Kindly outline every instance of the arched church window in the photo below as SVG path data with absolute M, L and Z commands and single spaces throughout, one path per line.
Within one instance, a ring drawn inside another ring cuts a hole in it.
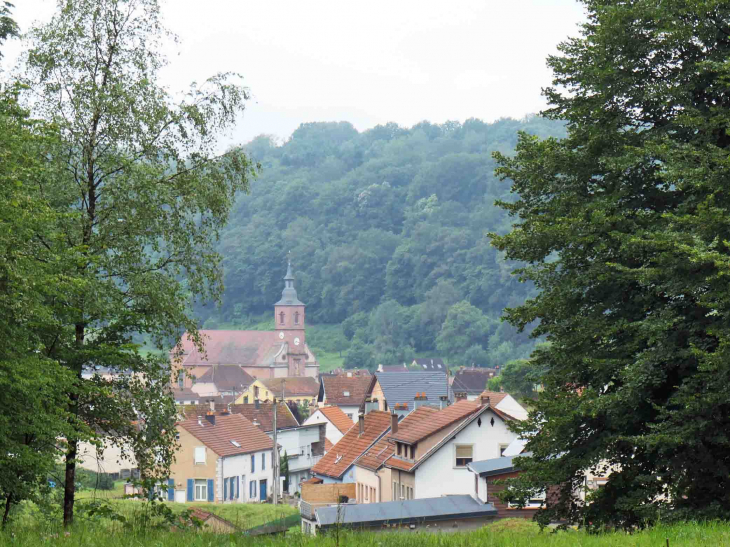
M 280 315 L 280 324 L 284 324 L 284 320 L 285 316 L 284 312 L 281 312 Z
M 295 324 L 299 324 L 299 312 L 295 312 L 294 317 L 294 322 Z

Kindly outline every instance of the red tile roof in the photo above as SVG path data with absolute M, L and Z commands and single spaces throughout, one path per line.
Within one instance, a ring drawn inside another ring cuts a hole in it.
M 319 411 L 343 434 L 347 432 L 353 425 L 353 421 L 337 406 L 327 406 L 317 409 L 315 412 Z
M 331 441 L 328 440 L 330 439 L 325 438 L 324 444 L 325 452 L 329 452 L 332 448 L 334 446 Z
M 350 405 L 354 406 L 362 404 L 374 378 L 370 376 L 355 376 L 351 377 L 343 376 L 326 376 L 322 375 L 321 380 L 324 386 L 325 403 L 329 405 L 347 406 Z
M 199 383 L 213 383 L 219 391 L 229 391 L 236 390 L 240 391 L 249 386 L 254 382 L 254 378 L 237 365 L 213 365 L 195 381 Z
M 357 461 L 357 465 L 370 469 L 376 470 L 395 453 L 395 444 L 388 441 L 388 434 L 374 445 Z M 408 429 L 425 420 L 426 421 L 430 420 L 433 415 L 438 413 L 439 410 L 429 406 L 423 406 L 410 413 L 398 423 L 398 432 L 402 429 Z
M 243 416 L 239 414 L 214 416 L 216 424 L 212 425 L 204 415 L 200 420 L 196 417 L 188 419 L 178 424 L 194 436 L 219 456 L 229 456 L 265 450 L 273 448 L 273 441 L 262 431 Z M 239 446 L 237 446 L 231 441 L 235 441 Z
M 229 406 L 231 414 L 241 414 L 252 422 L 256 420 L 261 430 L 266 432 L 273 431 L 273 403 L 267 402 L 260 402 L 258 410 L 255 404 L 234 404 Z M 283 429 L 297 427 L 300 425 L 295 418 L 286 404 L 282 403 L 278 403 L 277 416 L 277 429 Z
M 389 429 L 391 422 L 390 414 L 382 411 L 372 411 L 364 417 L 364 433 L 360 434 L 358 423 L 354 425 L 332 449 L 312 468 L 312 473 L 338 478 L 384 433 Z
M 489 397 L 490 406 L 494 408 L 504 399 L 508 396 L 508 393 L 497 392 L 489 391 L 485 390 L 480 394 L 477 402 L 481 402 L 482 397 Z
M 309 377 L 287 377 L 283 378 L 278 378 L 261 380 L 261 383 L 265 385 L 270 391 L 279 396 L 284 392 L 285 397 L 298 396 L 308 396 L 317 397 L 319 390 L 319 383 L 315 378 Z
M 274 345 L 279 347 L 283 344 L 275 331 L 206 330 L 200 330 L 200 334 L 204 343 L 204 352 L 199 352 L 186 332 L 180 340 L 180 346 L 183 352 L 182 361 L 183 366 L 188 367 L 203 365 L 221 364 L 252 365 L 261 364 L 262 359 Z
M 464 419 L 478 410 L 481 405 L 480 401 L 469 401 L 463 400 L 441 410 L 433 412 L 426 420 L 415 420 L 407 427 L 399 427 L 397 433 L 391 436 L 392 439 L 411 444 L 415 443 L 439 431 Z

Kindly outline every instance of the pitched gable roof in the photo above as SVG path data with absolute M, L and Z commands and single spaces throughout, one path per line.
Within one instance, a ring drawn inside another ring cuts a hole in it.
M 221 413 L 240 414 L 253 423 L 255 420 L 258 428 L 265 432 L 273 431 L 273 404 L 269 402 L 260 402 L 258 410 L 255 404 L 215 404 L 215 413 Z M 284 429 L 300 426 L 287 405 L 283 403 L 278 403 L 277 418 L 277 429 Z M 197 405 L 184 408 L 187 418 L 194 418 L 200 415 L 205 415 L 210 409 L 210 405 Z
M 204 330 L 200 330 L 200 334 L 204 343 L 204 351 L 200 353 L 186 332 L 182 337 L 178 347 L 183 351 L 182 360 L 182 366 L 189 367 L 203 365 L 227 365 L 234 364 L 244 366 L 251 366 L 261 364 L 265 357 L 270 356 L 272 346 L 279 348 L 284 344 L 278 337 L 276 331 Z
M 395 444 L 389 441 L 387 434 L 365 452 L 361 458 L 357 460 L 357 465 L 372 470 L 376 470 L 390 458 L 395 452 Z M 404 429 L 408 429 L 415 426 L 424 420 L 429 420 L 440 410 L 430 407 L 420 407 L 400 420 L 398 424 L 398 431 Z
M 353 425 L 353 421 L 337 406 L 326 406 L 317 409 L 314 413 L 319 412 L 323 414 L 341 433 L 345 434 Z
M 324 455 L 311 471 L 317 474 L 338 478 L 375 442 L 389 429 L 391 421 L 390 413 L 380 411 L 372 411 L 364 417 L 364 432 L 360 434 L 358 423 L 353 426 L 333 448 Z
M 196 380 L 200 383 L 213 383 L 219 391 L 224 391 L 241 390 L 249 386 L 254 382 L 254 378 L 237 365 L 215 365 L 208 368 L 209 369 Z
M 437 432 L 466 418 L 472 414 L 478 411 L 481 406 L 480 402 L 476 401 L 460 401 L 455 404 L 441 410 L 436 410 L 429 414 L 427 419 L 414 420 L 408 423 L 407 427 L 398 426 L 398 431 L 390 436 L 393 440 L 412 444 L 432 435 Z M 420 407 L 417 412 L 421 410 Z
M 215 417 L 215 425 L 211 424 L 205 417 L 200 418 L 190 418 L 178 424 L 194 436 L 214 452 L 222 457 L 249 453 L 273 448 L 273 441 L 262 431 L 242 415 L 220 415 Z
M 277 378 L 260 380 L 263 385 L 270 391 L 279 397 L 283 392 L 286 397 L 297 396 L 317 396 L 319 389 L 319 382 L 315 379 L 311 377 L 286 377 L 282 378 Z
M 349 406 L 358 406 L 363 403 L 366 395 L 369 391 L 373 378 L 369 376 L 355 376 L 351 377 L 343 376 L 326 376 L 324 375 L 320 377 L 324 392 L 325 401 L 328 405 Z
M 447 376 L 445 372 L 428 372 L 412 371 L 410 372 L 386 372 L 376 374 L 376 379 L 382 389 L 389 408 L 393 409 L 396 404 L 407 404 L 409 410 L 414 410 L 414 398 L 419 393 L 425 393 L 427 397 L 427 404 L 439 406 L 441 396 L 447 396 L 449 401 L 453 400 L 453 393 L 447 381 Z

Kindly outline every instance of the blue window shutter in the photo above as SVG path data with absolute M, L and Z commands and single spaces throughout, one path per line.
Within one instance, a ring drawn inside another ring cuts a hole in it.
M 223 499 L 224 501 L 228 499 L 228 482 L 225 478 L 223 481 L 224 490 Z
M 251 471 L 252 473 L 255 472 L 255 454 L 252 454 L 251 459 Z
M 168 493 L 167 491 L 168 497 L 168 501 L 174 501 L 174 479 L 168 479 Z
M 209 502 L 213 502 L 215 498 L 214 495 L 214 480 L 210 479 L 209 478 L 207 482 L 208 496 L 208 500 Z
M 194 479 L 187 479 L 187 501 L 190 502 L 194 501 Z

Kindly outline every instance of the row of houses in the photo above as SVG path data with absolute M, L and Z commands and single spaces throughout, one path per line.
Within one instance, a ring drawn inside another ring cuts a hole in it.
M 523 443 L 507 428 L 510 421 L 523 419 L 526 411 L 507 394 L 484 391 L 476 400 L 460 400 L 449 406 L 417 405 L 423 394 L 415 396 L 413 409 L 402 412 L 375 410 L 360 415 L 358 420 L 312 469 L 313 478 L 309 480 L 301 502 L 302 528 L 305 533 L 316 533 L 337 523 L 366 528 L 387 528 L 392 525 L 415 527 L 435 527 L 448 525 L 449 529 L 462 529 L 482 525 L 485 521 L 508 516 L 531 518 L 541 504 L 531 504 L 521 509 L 510 507 L 500 502 L 497 495 L 501 487 L 494 482 L 519 472 L 511 465 L 513 457 L 521 452 Z M 315 495 L 317 487 L 326 488 L 334 484 L 353 485 L 353 496 L 344 507 Z M 320 414 L 334 413 L 331 409 L 320 409 Z M 332 520 L 336 510 L 338 520 Z

